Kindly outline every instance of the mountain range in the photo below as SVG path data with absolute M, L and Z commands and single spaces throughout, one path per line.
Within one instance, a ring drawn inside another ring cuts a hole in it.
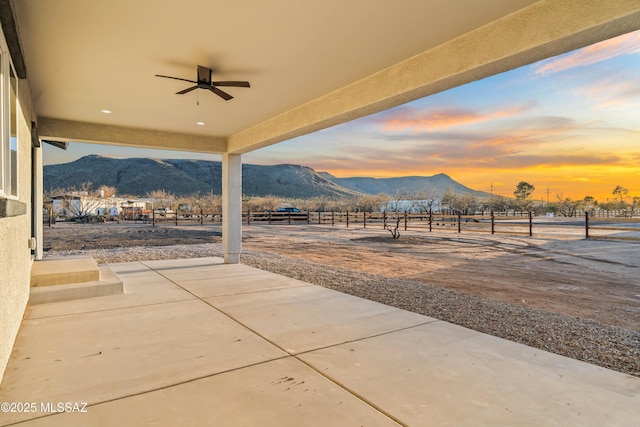
M 44 188 L 46 192 L 77 188 L 86 182 L 91 182 L 94 190 L 103 185 L 115 187 L 118 195 L 143 196 L 155 190 L 164 190 L 177 196 L 212 193 L 221 195 L 221 161 L 169 159 L 134 158 L 117 159 L 96 155 L 89 155 L 69 163 L 44 166 Z M 374 178 L 366 177 L 338 178 L 326 172 L 317 172 L 310 167 L 288 164 L 267 166 L 243 164 L 243 193 L 247 196 L 275 196 L 293 198 L 306 198 L 322 196 L 334 198 L 349 197 L 365 194 L 376 194 L 385 193 L 390 195 L 416 193 L 441 194 L 450 189 L 457 194 L 472 194 L 480 198 L 486 198 L 490 194 L 476 191 L 457 182 L 445 174 L 391 178 Z

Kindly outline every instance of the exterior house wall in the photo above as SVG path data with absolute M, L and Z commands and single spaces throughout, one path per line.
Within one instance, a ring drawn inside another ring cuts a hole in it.
M 28 242 L 32 234 L 32 155 L 31 132 L 31 96 L 27 82 L 20 79 L 18 93 L 20 107 L 18 113 L 18 202 L 26 204 L 26 213 L 14 216 L 0 217 L 0 381 L 1 381 L 23 318 L 29 296 L 30 286 L 30 272 L 33 258 Z

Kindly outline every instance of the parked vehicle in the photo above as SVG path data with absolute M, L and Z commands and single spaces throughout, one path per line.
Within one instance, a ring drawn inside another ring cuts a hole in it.
M 158 208 L 154 210 L 155 215 L 157 215 L 161 217 L 163 217 L 167 214 L 171 214 L 175 212 L 174 211 L 168 208 Z
M 122 219 L 127 220 L 148 220 L 152 212 L 148 209 L 145 209 L 141 207 L 124 207 L 120 214 Z
M 310 215 L 306 212 L 304 212 L 297 208 L 289 206 L 283 206 L 274 211 L 266 211 L 262 214 L 256 214 L 252 216 L 252 220 L 257 221 L 308 221 Z

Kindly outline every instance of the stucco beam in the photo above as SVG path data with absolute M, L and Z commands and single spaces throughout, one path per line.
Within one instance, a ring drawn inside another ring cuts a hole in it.
M 37 126 L 39 137 L 43 140 L 55 140 L 115 145 L 140 148 L 148 148 L 219 154 L 226 152 L 227 148 L 227 138 L 168 132 L 164 131 L 124 127 L 41 117 L 38 119 Z
M 241 154 L 390 108 L 410 101 L 519 67 L 524 65 L 632 31 L 640 29 L 640 4 L 637 0 L 589 1 L 543 0 L 517 12 L 335 91 L 229 137 L 228 152 Z

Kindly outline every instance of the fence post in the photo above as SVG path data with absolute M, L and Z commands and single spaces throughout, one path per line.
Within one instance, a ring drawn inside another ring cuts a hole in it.
M 494 212 L 495 211 L 491 210 L 491 233 L 492 235 L 495 234 L 495 217 Z
M 349 212 L 347 208 L 346 213 L 346 228 L 350 227 L 349 226 Z
M 366 208 L 363 212 L 363 228 L 366 228 Z
M 291 225 L 291 211 L 288 211 L 288 225 Z
M 152 209 L 152 227 L 155 227 L 155 211 L 156 210 Z
M 430 208 L 429 213 L 429 232 L 432 232 L 432 211 Z
M 200 208 L 200 222 L 202 226 L 204 223 L 204 217 L 203 210 L 204 209 Z
M 175 215 L 175 224 L 177 227 L 178 223 L 178 211 L 176 208 Z
M 250 225 L 251 212 L 250 207 L 247 212 L 247 225 Z
M 404 212 L 404 231 L 407 231 L 407 227 L 408 215 L 406 209 Z
M 585 238 L 589 239 L 589 216 L 588 212 L 585 212 Z
M 321 225 L 321 213 L 322 212 L 318 211 L 318 224 Z
M 331 225 L 334 226 L 334 212 L 332 209 L 331 214 Z
M 529 220 L 529 236 L 532 237 L 532 212 L 530 211 L 528 212 Z
M 383 228 L 385 229 L 387 228 L 386 221 L 386 211 L 387 210 L 383 211 Z
M 462 213 L 458 212 L 457 217 L 458 233 L 461 233 L 461 214 Z

